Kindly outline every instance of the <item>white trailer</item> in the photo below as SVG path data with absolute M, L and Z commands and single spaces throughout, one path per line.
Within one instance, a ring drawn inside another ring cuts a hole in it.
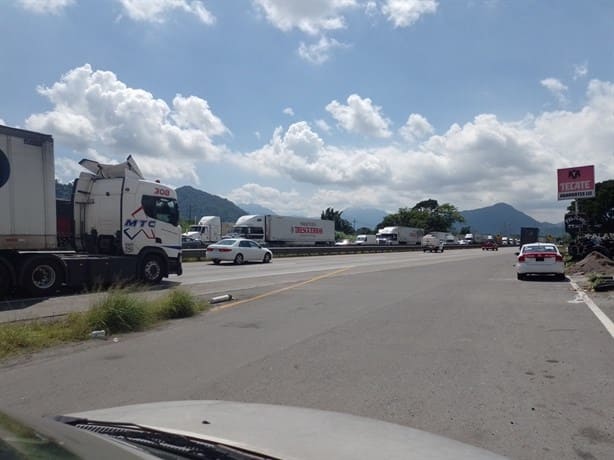
M 266 215 L 249 215 L 239 217 L 232 230 L 233 235 L 251 239 L 265 244 L 278 245 L 307 246 L 319 244 L 334 245 L 335 239 L 334 221 L 325 220 L 290 216 Z
M 376 235 L 366 234 L 360 234 L 362 235 L 357 235 L 355 242 L 356 245 L 375 245 L 377 244 Z
M 79 163 L 90 172 L 82 172 L 74 184 L 72 201 L 56 203 L 55 188 L 53 138 L 48 135 L 0 125 L 0 207 L 3 213 L 0 223 L 0 297 L 16 289 L 38 296 L 52 294 L 63 286 L 102 285 L 121 280 L 139 279 L 146 282 L 156 283 L 169 274 L 181 274 L 181 233 L 176 193 L 172 188 L 144 179 L 137 165 L 131 157 L 120 165 L 106 165 L 84 159 Z
M 221 237 L 221 218 L 218 216 L 204 216 L 199 220 L 198 224 L 192 225 L 189 228 L 183 235 L 199 240 L 205 243 L 210 243 L 217 242 Z
M 396 245 L 401 244 L 420 245 L 424 233 L 422 229 L 402 226 L 391 226 L 380 229 L 376 236 L 377 244 L 382 245 Z

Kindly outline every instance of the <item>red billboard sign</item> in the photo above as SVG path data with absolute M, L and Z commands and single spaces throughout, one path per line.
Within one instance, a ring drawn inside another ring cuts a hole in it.
M 558 184 L 558 200 L 569 200 L 587 198 L 591 198 L 595 196 L 594 165 L 585 166 L 566 168 L 557 170 Z

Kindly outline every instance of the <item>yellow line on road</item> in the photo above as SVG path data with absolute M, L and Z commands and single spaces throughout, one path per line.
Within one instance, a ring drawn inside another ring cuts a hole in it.
M 303 286 L 314 282 L 320 280 L 331 277 L 344 272 L 348 270 L 353 267 L 348 267 L 339 269 L 332 272 L 323 274 L 302 282 L 293 285 L 278 289 L 268 292 L 249 298 L 237 301 L 227 304 L 219 306 L 214 307 L 211 311 L 216 311 L 237 306 L 245 303 L 262 299 L 276 294 Z

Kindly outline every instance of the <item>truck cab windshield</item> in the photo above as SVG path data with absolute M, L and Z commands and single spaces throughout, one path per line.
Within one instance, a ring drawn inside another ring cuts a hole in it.
M 172 198 L 158 197 L 144 195 L 142 198 L 142 204 L 145 214 L 150 218 L 169 223 L 174 226 L 178 225 L 179 221 L 179 210 L 177 200 Z

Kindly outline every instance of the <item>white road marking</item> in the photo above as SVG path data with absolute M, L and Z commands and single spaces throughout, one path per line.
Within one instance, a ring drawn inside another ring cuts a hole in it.
M 572 280 L 570 280 L 572 286 L 577 292 L 576 298 L 570 303 L 578 303 L 579 300 L 583 301 L 595 315 L 604 326 L 609 333 L 614 339 L 614 323 L 610 319 L 580 287 Z

